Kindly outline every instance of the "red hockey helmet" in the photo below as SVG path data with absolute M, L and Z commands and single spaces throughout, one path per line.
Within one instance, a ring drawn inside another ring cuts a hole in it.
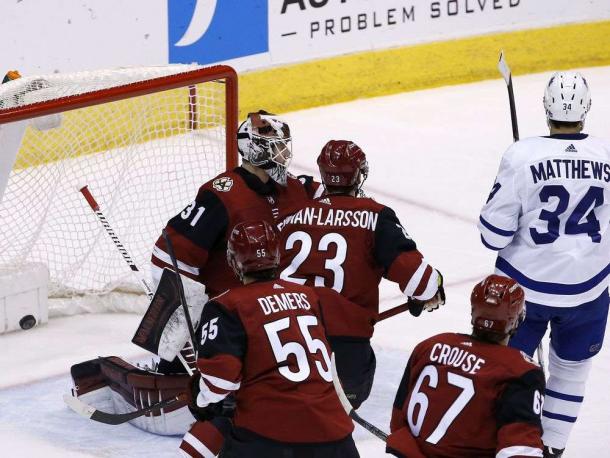
M 368 173 L 368 165 L 365 154 L 360 147 L 351 141 L 343 140 L 330 140 L 323 148 L 317 160 L 321 176 L 322 183 L 326 186 L 334 186 L 347 187 L 358 185 L 359 174 L 362 174 L 364 182 Z
M 279 237 L 277 231 L 274 226 L 263 220 L 259 221 L 248 221 L 237 224 L 233 229 L 229 237 L 227 245 L 227 261 L 229 265 L 240 279 L 246 273 L 277 268 L 280 262 L 279 245 Z
M 471 294 L 472 316 L 472 325 L 477 330 L 499 336 L 512 335 L 525 316 L 524 291 L 515 281 L 507 277 L 493 274 L 487 277 L 475 286 Z

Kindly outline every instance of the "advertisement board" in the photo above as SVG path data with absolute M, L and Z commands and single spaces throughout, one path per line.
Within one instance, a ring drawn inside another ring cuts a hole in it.
M 223 55 L 240 70 L 248 70 L 370 50 L 382 49 L 491 33 L 540 27 L 571 22 L 592 21 L 610 17 L 610 2 L 603 0 L 580 2 L 569 0 L 270 0 L 250 0 L 246 2 L 230 0 L 180 2 L 180 14 L 190 17 L 189 26 L 178 40 L 171 20 L 179 7 L 169 1 L 170 27 L 170 61 L 188 63 L 195 59 L 207 63 L 219 57 L 213 43 L 232 52 Z M 182 45 L 185 36 L 198 36 L 199 40 L 190 45 L 192 52 L 175 53 L 171 50 Z M 229 36 L 220 34 L 219 30 L 229 31 Z M 200 31 L 193 33 L 198 26 Z
M 576 1 L 572 0 L 129 0 L 85 0 L 78 2 L 62 0 L 37 1 L 0 2 L 0 13 L 2 17 L 0 69 L 18 69 L 27 74 L 70 71 L 122 66 L 228 62 L 240 71 L 264 68 L 369 50 L 375 50 L 505 31 L 544 27 L 560 24 L 610 19 L 610 2 L 603 0 Z

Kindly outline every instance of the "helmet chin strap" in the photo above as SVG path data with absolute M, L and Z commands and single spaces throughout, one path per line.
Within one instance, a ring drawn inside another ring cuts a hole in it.
M 362 189 L 363 186 L 368 176 L 368 174 L 362 174 L 362 172 L 359 172 L 359 177 L 360 181 L 359 185 L 357 189 L 356 196 L 359 197 L 365 197 L 365 195 Z

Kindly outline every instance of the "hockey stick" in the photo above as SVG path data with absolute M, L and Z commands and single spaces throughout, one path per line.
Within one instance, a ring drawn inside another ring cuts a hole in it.
M 404 312 L 408 310 L 410 310 L 409 303 L 409 302 L 396 306 L 392 308 L 379 313 L 378 317 L 376 321 L 377 322 L 379 322 L 392 317 L 396 315 Z
M 126 249 L 110 225 L 107 219 L 101 210 L 98 203 L 88 188 L 88 184 L 79 188 L 80 191 L 100 221 L 116 247 L 123 257 L 150 300 L 155 296 L 142 274 Z M 193 371 L 181 353 L 180 352 L 177 356 L 189 375 L 193 375 Z
M 518 127 L 518 122 L 516 112 L 516 108 L 513 89 L 512 74 L 504 57 L 503 51 L 501 51 L 498 64 L 498 68 L 504 79 L 507 85 L 510 109 L 511 121 L 513 135 L 513 139 L 515 142 L 520 139 Z M 536 351 L 538 360 L 543 372 L 546 376 L 544 351 L 541 340 Z
M 121 242 L 103 213 L 100 209 L 99 205 L 89 190 L 87 184 L 79 189 L 82 194 L 94 212 L 115 245 L 132 271 L 132 272 L 149 298 L 152 299 L 154 295 L 151 289 L 145 280 L 141 272 L 137 267 L 135 263 Z
M 180 275 L 175 254 L 172 243 L 169 237 L 165 228 L 162 231 L 162 235 L 166 243 L 168 253 L 172 262 L 173 268 L 176 276 L 181 300 L 192 344 L 194 350 L 194 343 L 196 342 L 194 329 L 188 308 L 181 278 Z
M 182 402 L 186 401 L 186 394 L 180 394 L 174 397 L 161 401 L 150 406 L 133 412 L 118 414 L 114 414 L 101 411 L 85 403 L 76 397 L 69 394 L 64 394 L 63 399 L 69 408 L 78 414 L 84 417 L 92 420 L 98 422 L 111 425 L 117 425 L 125 423 L 154 411 L 170 406 L 178 402 Z
M 385 320 L 403 312 L 408 311 L 415 317 L 419 317 L 423 310 L 423 301 L 421 305 L 416 304 L 410 299 L 405 303 L 379 313 L 378 318 L 376 321 L 377 322 Z
M 416 303 L 410 299 L 406 303 L 399 305 L 379 313 L 376 323 L 392 317 L 403 312 L 408 311 L 415 317 L 419 317 L 423 310 L 423 301 L 420 305 Z
M 354 421 L 381 440 L 386 441 L 388 436 L 387 434 L 372 424 L 365 420 L 357 414 L 351 405 L 344 392 L 336 370 L 335 355 L 333 352 L 331 355 L 331 367 L 333 384 L 342 406 L 349 417 L 353 419 Z
M 501 51 L 499 60 L 498 64 L 498 68 L 500 72 L 504 78 L 507 85 L 508 96 L 509 100 L 513 139 L 515 142 L 519 140 L 519 135 L 518 126 L 514 96 L 513 90 L 512 75 L 511 71 L 504 57 L 503 51 Z

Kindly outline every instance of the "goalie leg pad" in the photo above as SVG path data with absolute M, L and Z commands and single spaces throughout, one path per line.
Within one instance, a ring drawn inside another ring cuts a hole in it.
M 74 384 L 73 394 L 90 404 L 101 410 L 116 413 L 126 413 L 141 409 L 163 400 L 173 397 L 187 390 L 189 379 L 188 375 L 163 375 L 138 368 L 118 357 L 112 356 L 88 361 L 72 366 L 71 373 Z M 184 402 L 178 402 L 169 407 L 132 420 L 131 424 L 146 431 L 162 435 L 183 435 L 195 420 Z

